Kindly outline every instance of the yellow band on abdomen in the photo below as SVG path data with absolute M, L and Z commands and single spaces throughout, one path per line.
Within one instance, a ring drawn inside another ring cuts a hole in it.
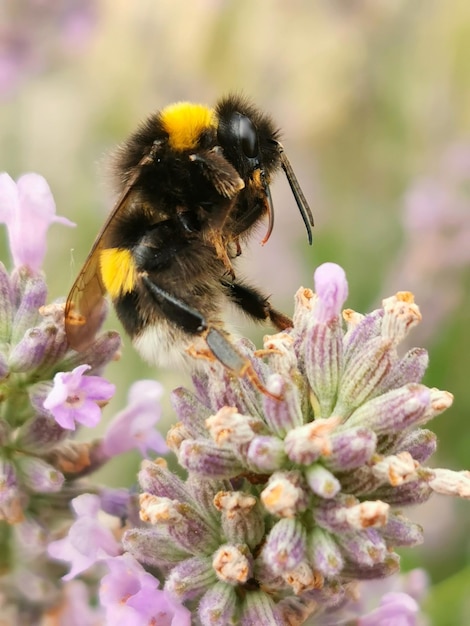
M 111 248 L 102 250 L 100 257 L 100 269 L 103 282 L 106 289 L 113 299 L 123 294 L 130 292 L 134 289 L 137 278 L 137 272 L 132 255 L 131 251 L 125 248 Z

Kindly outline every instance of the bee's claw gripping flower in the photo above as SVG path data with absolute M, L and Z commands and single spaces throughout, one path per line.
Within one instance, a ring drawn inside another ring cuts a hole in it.
M 468 497 L 470 480 L 467 473 L 431 470 L 421 466 L 436 448 L 436 436 L 420 427 L 451 404 L 451 395 L 420 384 L 429 359 L 425 350 L 414 348 L 401 357 L 396 347 L 422 317 L 410 293 L 401 292 L 383 301 L 383 308 L 364 316 L 350 310 L 340 313 L 348 292 L 343 269 L 328 263 L 315 272 L 316 295 L 303 287 L 297 294 L 293 328 L 265 338 L 264 350 L 256 354 L 245 340 L 239 344 L 272 393 L 281 396 L 280 401 L 260 393 L 245 381 L 199 373 L 194 376 L 196 395 L 179 388 L 172 398 L 180 422 L 168 439 L 189 479 L 165 478 L 169 472 L 163 465 L 146 463 L 141 472 L 141 516 L 148 526 L 128 531 L 123 544 L 140 561 L 167 572 L 167 590 L 195 609 L 202 626 L 226 623 L 276 625 L 301 624 L 310 616 L 346 604 L 351 582 L 389 576 L 400 568 L 395 546 L 412 546 L 422 542 L 422 529 L 394 508 L 424 501 L 435 491 Z

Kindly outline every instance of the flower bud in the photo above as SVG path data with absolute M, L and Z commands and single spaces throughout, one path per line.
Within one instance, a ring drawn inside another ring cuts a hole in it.
M 265 529 L 263 517 L 260 505 L 254 496 L 240 492 L 218 492 L 214 498 L 214 504 L 216 508 L 221 514 L 222 528 L 225 536 L 229 542 L 235 544 L 240 543 L 245 543 L 252 549 L 256 547 L 262 540 Z
M 10 341 L 13 316 L 14 302 L 14 296 L 12 287 L 8 273 L 6 270 L 4 265 L 0 261 L 0 345 Z
M 340 549 L 332 534 L 317 526 L 315 526 L 308 536 L 308 550 L 309 558 L 314 568 L 324 576 L 328 578 L 332 578 L 340 572 L 343 566 L 344 562 Z
M 186 560 L 173 567 L 165 582 L 165 590 L 182 602 L 199 597 L 216 584 L 217 579 L 209 557 L 196 556 Z
M 52 493 L 59 492 L 65 479 L 62 473 L 58 471 L 53 467 L 41 459 L 28 456 L 23 456 L 18 458 L 17 463 L 18 471 L 21 475 L 23 481 L 29 490 L 38 493 Z
M 12 326 L 11 341 L 12 345 L 19 342 L 27 330 L 37 325 L 39 318 L 39 308 L 44 305 L 47 295 L 47 288 L 43 276 L 32 272 L 26 267 L 15 269 L 12 275 L 12 282 L 18 303 L 16 312 L 15 312 Z
M 274 601 L 270 599 L 268 595 L 261 591 L 250 591 L 246 596 L 239 618 L 238 625 L 241 626 L 265 625 L 274 626 L 284 626 L 284 623 Z
M 182 442 L 181 446 L 178 452 L 178 459 L 181 465 L 187 470 L 213 478 L 230 478 L 242 472 L 244 468 L 243 464 L 230 449 L 225 448 L 221 448 L 212 442 L 208 441 L 197 441 L 187 440 Z
M 278 574 L 282 574 L 294 569 L 300 562 L 304 560 L 306 551 L 306 532 L 302 523 L 298 520 L 294 518 L 286 518 L 278 521 L 270 531 L 263 547 L 263 558 L 274 572 Z
M 206 593 L 201 600 L 198 607 L 198 612 L 201 623 L 206 624 L 211 624 L 211 626 L 227 626 L 227 624 L 234 624 L 237 609 L 238 597 L 234 587 L 223 582 L 218 581 Z

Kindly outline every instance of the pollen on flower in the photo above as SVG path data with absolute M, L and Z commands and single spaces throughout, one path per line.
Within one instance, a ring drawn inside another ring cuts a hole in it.
M 375 501 L 366 501 L 351 507 L 345 510 L 345 517 L 350 525 L 355 528 L 360 529 L 375 527 L 382 527 L 387 523 L 390 510 L 390 505 L 384 502 L 379 500 Z
M 182 422 L 177 422 L 170 428 L 167 434 L 166 439 L 166 443 L 169 449 L 176 453 L 180 448 L 183 442 L 191 437 L 190 432 Z
M 230 407 L 226 406 L 221 408 L 216 414 L 208 418 L 205 423 L 213 440 L 219 445 L 229 442 L 238 444 L 249 443 L 255 434 L 263 429 L 263 421 L 241 415 L 236 407 Z
M 382 332 L 383 336 L 390 337 L 397 343 L 403 340 L 410 330 L 420 322 L 422 318 L 418 305 L 415 304 L 413 295 L 409 292 L 399 292 L 394 296 L 390 297 L 383 300 L 384 317 L 382 325 Z
M 299 326 L 300 327 L 309 320 L 308 319 L 318 300 L 318 296 L 309 288 L 300 287 L 297 291 L 294 297 L 295 304 L 295 308 L 293 321 L 295 327 Z
M 442 412 L 451 406 L 454 398 L 453 394 L 447 391 L 434 388 L 431 388 L 431 406 L 435 416 L 436 415 Z
M 415 302 L 414 294 L 412 292 L 406 291 L 398 291 L 396 295 L 397 300 L 408 303 L 409 304 L 414 304 Z
M 409 452 L 403 450 L 403 452 L 385 457 L 373 465 L 372 470 L 374 475 L 387 481 L 393 486 L 397 486 L 413 480 L 417 480 L 417 470 L 420 466 L 418 462 L 414 460 Z
M 212 564 L 218 578 L 223 581 L 232 584 L 243 584 L 251 577 L 252 573 L 249 561 L 246 555 L 242 552 L 240 548 L 233 546 L 222 546 L 216 553 L 213 559 Z
M 429 359 L 425 350 L 414 347 L 402 355 L 396 346 L 422 318 L 410 292 L 398 293 L 367 316 L 348 309 L 341 314 L 347 291 L 344 274 L 331 266 L 318 274 L 322 281 L 316 294 L 305 288 L 297 291 L 293 327 L 264 338 L 264 349 L 258 351 L 245 340 L 233 340 L 238 350 L 248 358 L 268 390 L 283 398 L 279 401 L 259 392 L 248 379 L 224 375 L 219 377 L 202 367 L 193 377 L 195 392 L 177 389 L 172 400 L 181 422 L 168 438 L 189 478 L 184 481 L 157 467 L 140 473 L 140 484 L 149 501 L 141 500 L 147 518 L 157 527 L 138 529 L 127 535 L 129 549 L 146 564 L 151 557 L 154 568 L 169 568 L 167 580 L 184 581 L 184 601 L 197 609 L 201 625 L 236 623 L 304 624 L 308 610 L 340 615 L 339 621 L 355 620 L 338 608 L 351 600 L 351 581 L 387 577 L 400 568 L 396 547 L 409 547 L 422 543 L 422 529 L 396 510 L 426 501 L 436 491 L 470 498 L 470 474 L 428 469 L 424 464 L 437 447 L 434 434 L 419 427 L 452 404 L 452 395 L 421 384 Z M 182 515 L 181 523 L 174 524 L 171 508 Z M 160 502 L 150 493 L 165 496 Z M 197 583 L 195 571 L 201 572 Z
M 238 492 L 220 492 L 215 495 L 213 502 L 215 507 L 220 511 L 224 511 L 228 519 L 232 519 L 241 512 L 247 514 L 256 504 L 256 497 Z
M 176 523 L 182 519 L 182 515 L 177 510 L 172 500 L 152 495 L 148 493 L 142 493 L 139 498 L 140 508 L 140 517 L 142 521 L 149 522 L 153 524 L 162 523 L 168 524 L 169 522 Z
M 297 567 L 286 574 L 283 577 L 289 586 L 291 586 L 295 594 L 298 595 L 304 592 L 315 589 L 319 590 L 324 587 L 324 577 L 320 573 L 315 571 L 303 560 Z
M 65 307 L 65 302 L 61 302 L 59 303 L 49 303 L 40 307 L 39 307 L 38 311 L 41 316 L 46 318 L 50 318 L 58 324 L 62 325 L 64 321 Z
M 268 484 L 261 493 L 261 500 L 266 509 L 270 512 L 280 517 L 293 517 L 298 512 L 305 509 L 308 502 L 305 491 L 300 484 L 297 476 L 292 471 L 289 475 L 279 473 L 272 476 Z
M 343 309 L 342 315 L 344 320 L 347 324 L 349 328 L 355 327 L 364 319 L 364 315 L 355 311 L 352 309 Z
M 306 465 L 315 461 L 320 456 L 328 457 L 332 452 L 331 434 L 342 421 L 340 417 L 334 416 L 327 418 L 321 418 L 292 430 L 288 433 L 285 439 L 285 443 L 286 451 L 290 459 L 294 462 Z

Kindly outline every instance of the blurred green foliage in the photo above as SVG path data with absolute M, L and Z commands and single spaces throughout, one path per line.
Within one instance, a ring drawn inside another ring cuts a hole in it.
M 199 0 L 190 3 L 183 0 L 99 0 L 85 3 L 89 13 L 71 29 L 65 29 L 54 3 L 10 0 L 0 7 L 3 41 L 0 52 L 0 168 L 15 177 L 26 171 L 37 171 L 48 179 L 60 213 L 78 222 L 77 230 L 52 228 L 49 235 L 50 247 L 45 269 L 52 299 L 66 294 L 112 202 L 105 155 L 150 112 L 180 98 L 211 103 L 227 91 L 241 91 L 270 113 L 282 128 L 286 150 L 312 206 L 316 222 L 313 247 L 309 249 L 300 219 L 285 180 L 272 185 L 277 225 L 270 243 L 262 249 L 255 239 L 245 254 L 245 272 L 272 293 L 275 304 L 291 312 L 293 293 L 300 284 L 311 286 L 314 267 L 326 260 L 338 262 L 346 269 L 351 290 L 348 306 L 364 312 L 397 289 L 413 289 L 423 314 L 421 344 L 430 351 L 431 363 L 425 382 L 455 393 L 455 406 L 432 425 L 439 434 L 440 448 L 434 463 L 458 469 L 470 466 L 470 341 L 469 324 L 470 196 L 470 160 L 450 162 L 442 178 L 443 158 L 457 146 L 470 152 L 470 3 L 465 0 L 314 0 Z M 418 512 L 428 538 L 424 548 L 404 554 L 406 566 L 427 566 L 437 587 L 429 607 L 438 624 L 470 624 L 470 609 L 467 603 L 470 505 L 439 499 Z M 434 213 L 432 193 L 414 229 L 410 230 L 405 211 L 408 194 L 421 180 L 438 181 L 441 195 L 455 197 L 455 170 L 459 169 L 459 219 L 450 225 L 443 216 L 430 226 L 425 219 Z M 111 366 L 107 376 L 120 387 L 110 411 L 122 406 L 132 379 L 155 376 L 126 344 L 121 361 Z M 8 44 L 19 36 L 31 55 L 22 58 L 11 83 L 1 80 Z M 157 372 L 168 389 L 182 381 L 174 372 Z M 132 481 L 136 461 L 133 457 L 122 471 L 120 481 Z M 459 621 L 444 621 L 442 607 L 454 608 Z M 243 329 L 258 341 L 263 332 L 243 325 Z M 173 420 L 167 394 L 166 422 Z

